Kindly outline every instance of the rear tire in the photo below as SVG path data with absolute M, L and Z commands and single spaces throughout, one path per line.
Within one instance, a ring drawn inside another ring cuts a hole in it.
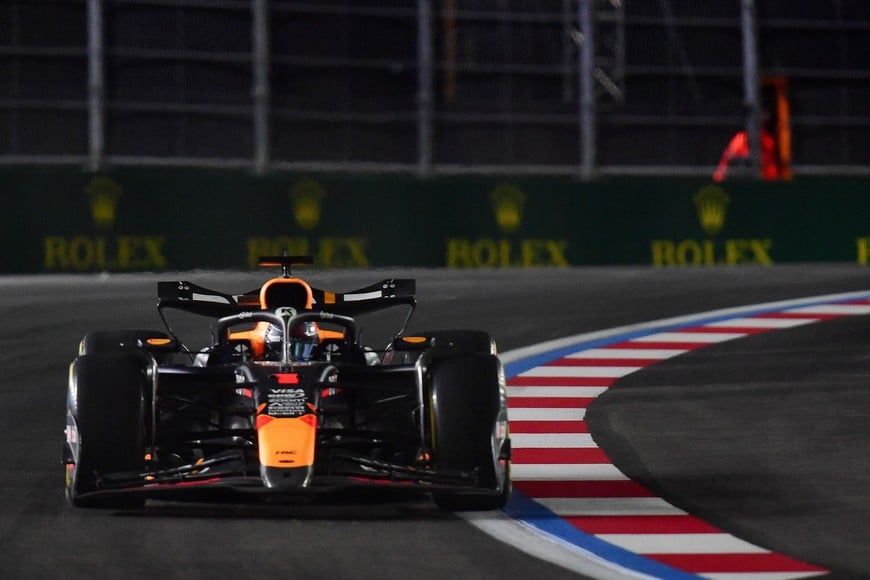
M 433 462 L 436 470 L 477 471 L 479 491 L 441 491 L 432 493 L 435 503 L 444 510 L 490 510 L 502 508 L 507 502 L 511 491 L 510 476 L 510 460 L 496 446 L 507 445 L 507 409 L 501 380 L 502 372 L 498 358 L 490 354 L 468 353 L 434 359 L 431 364 L 431 422 Z
M 144 497 L 119 495 L 90 496 L 86 494 L 98 490 L 98 474 L 140 471 L 144 469 L 144 395 L 146 386 L 145 363 L 141 354 L 104 354 L 78 357 L 73 363 L 70 374 L 70 387 L 68 399 L 68 429 L 75 429 L 75 435 L 67 438 L 75 441 L 71 454 L 74 463 L 67 465 L 66 496 L 70 503 L 78 507 L 109 508 L 135 508 L 144 506 Z

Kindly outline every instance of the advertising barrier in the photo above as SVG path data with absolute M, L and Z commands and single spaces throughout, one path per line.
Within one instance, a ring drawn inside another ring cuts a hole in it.
M 660 268 L 710 266 L 767 265 L 784 262 L 853 262 L 865 266 L 870 260 L 870 178 L 799 178 L 786 182 L 735 181 L 716 184 L 702 179 L 628 178 L 588 181 L 551 177 L 439 177 L 422 180 L 411 176 L 276 173 L 260 177 L 245 171 L 189 169 L 120 169 L 95 174 L 74 168 L 0 168 L 4 244 L 0 273 L 253 269 L 260 254 L 313 254 L 316 267 L 437 267 L 460 268 L 555 267 L 578 265 L 649 265 Z

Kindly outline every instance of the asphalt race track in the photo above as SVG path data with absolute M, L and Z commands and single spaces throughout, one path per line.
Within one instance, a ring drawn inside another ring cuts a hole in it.
M 280 578 L 578 578 L 574 574 L 501 544 L 456 516 L 439 511 L 424 498 L 351 497 L 329 504 L 229 505 L 152 503 L 140 512 L 74 510 L 64 502 L 60 461 L 67 368 L 82 334 L 94 328 L 161 327 L 155 311 L 156 281 L 179 278 L 231 292 L 250 291 L 265 279 L 264 273 L 191 272 L 159 275 L 28 276 L 0 278 L 0 305 L 5 327 L 0 354 L 4 371 L 0 389 L 0 572 L 3 578 Z M 620 469 L 675 504 L 686 507 L 724 530 L 779 552 L 832 569 L 834 578 L 870 577 L 870 389 L 870 318 L 857 316 L 754 336 L 692 352 L 624 377 L 593 404 L 587 417 L 594 435 Z M 492 331 L 503 351 L 562 336 L 727 307 L 870 288 L 870 272 L 854 265 L 803 265 L 732 269 L 656 270 L 645 268 L 596 268 L 488 271 L 401 270 L 397 271 L 307 271 L 315 286 L 344 292 L 390 276 L 417 278 L 420 307 L 410 329 L 481 328 Z M 175 329 L 184 337 L 196 321 L 186 321 Z M 200 320 L 200 331 L 207 334 L 207 321 Z

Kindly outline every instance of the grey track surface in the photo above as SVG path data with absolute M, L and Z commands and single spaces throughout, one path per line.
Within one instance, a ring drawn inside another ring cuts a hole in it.
M 189 272 L 185 273 L 97 276 L 29 276 L 0 278 L 0 309 L 4 322 L 0 358 L 4 374 L 0 387 L 0 569 L 4 578 L 238 577 L 243 578 L 574 578 L 578 577 L 499 544 L 463 521 L 416 498 L 393 502 L 352 499 L 338 505 L 198 505 L 154 504 L 139 512 L 73 510 L 63 500 L 60 458 L 67 366 L 83 333 L 96 328 L 161 327 L 153 307 L 157 280 L 181 278 L 231 292 L 247 291 L 261 284 L 264 273 Z M 868 390 L 865 385 L 868 335 L 865 316 L 749 338 L 679 357 L 623 379 L 594 405 L 588 416 L 597 440 L 619 465 L 676 503 L 693 508 L 733 533 L 801 558 L 838 568 L 838 577 L 870 575 L 868 552 Z M 854 266 L 804 265 L 738 269 L 656 270 L 645 268 L 595 268 L 489 271 L 402 270 L 398 271 L 307 271 L 306 276 L 317 286 L 344 292 L 388 276 L 417 278 L 420 307 L 410 329 L 461 327 L 490 329 L 503 351 L 552 338 L 723 307 L 870 288 L 868 271 Z M 194 326 L 186 321 L 175 329 L 182 335 Z
M 691 352 L 618 381 L 589 408 L 589 428 L 622 471 L 685 510 L 758 545 L 827 567 L 839 578 L 870 577 L 870 331 L 870 321 L 865 315 L 816 323 L 808 327 L 761 334 Z

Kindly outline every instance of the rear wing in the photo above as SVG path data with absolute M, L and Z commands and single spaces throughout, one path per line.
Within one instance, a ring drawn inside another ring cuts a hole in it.
M 415 279 L 388 279 L 360 289 L 344 293 L 335 293 L 313 288 L 314 304 L 314 309 L 340 314 L 347 316 L 353 316 L 384 309 L 398 305 L 407 305 L 413 308 L 416 306 L 415 287 Z
M 165 308 L 172 308 L 210 317 L 222 317 L 250 310 L 259 310 L 259 290 L 253 291 L 240 295 L 231 295 L 197 285 L 187 281 L 160 281 L 158 285 L 158 310 Z
M 236 295 L 229 294 L 203 287 L 187 281 L 158 281 L 158 310 L 173 308 L 205 316 L 218 318 L 243 312 L 260 310 L 259 289 Z M 311 309 L 349 316 L 354 316 L 388 308 L 398 305 L 408 305 L 412 310 L 416 307 L 415 286 L 415 279 L 388 279 L 354 291 L 339 293 L 312 288 L 314 303 Z

